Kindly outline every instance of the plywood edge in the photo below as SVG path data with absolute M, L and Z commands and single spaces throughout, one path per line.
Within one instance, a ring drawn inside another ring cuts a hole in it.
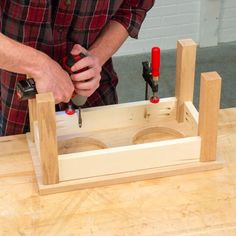
M 60 182 L 59 184 L 49 185 L 42 185 L 40 181 L 38 181 L 38 188 L 41 195 L 53 194 L 61 192 L 78 190 L 81 189 L 93 188 L 111 185 L 127 183 L 136 181 L 140 181 L 171 176 L 181 175 L 186 174 L 205 171 L 215 170 L 219 169 L 223 167 L 223 163 L 220 161 L 216 161 L 212 162 L 205 162 L 203 163 L 199 162 L 184 164 L 162 168 L 156 168 L 145 170 L 136 171 L 125 173 L 116 174 L 82 179 Z

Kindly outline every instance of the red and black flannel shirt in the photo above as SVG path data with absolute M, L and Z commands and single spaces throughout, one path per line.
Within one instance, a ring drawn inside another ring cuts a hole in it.
M 154 0 L 62 0 L 58 0 L 55 5 L 55 0 L 0 0 L 0 31 L 5 35 L 15 40 L 44 52 L 56 61 L 60 61 L 71 49 L 73 44 L 77 43 L 88 49 L 97 38 L 108 21 L 114 20 L 122 24 L 127 30 L 130 36 L 136 38 L 142 22 L 144 20 L 146 13 L 154 4 Z M 0 111 L 2 115 L 2 127 L 3 135 L 9 135 L 27 132 L 29 128 L 28 121 L 28 106 L 26 101 L 19 102 L 16 93 L 16 80 L 25 79 L 25 75 L 12 73 L 4 70 L 0 70 L 0 98 Z M 86 106 L 96 106 L 117 103 L 116 87 L 118 80 L 117 76 L 113 68 L 111 58 L 103 67 L 101 74 L 102 78 L 100 83 L 100 87 L 87 100 Z

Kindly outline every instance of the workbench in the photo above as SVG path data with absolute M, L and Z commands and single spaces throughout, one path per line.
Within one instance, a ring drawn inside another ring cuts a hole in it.
M 73 235 L 86 236 L 90 235 L 103 236 L 133 236 L 137 235 L 152 236 L 161 235 L 176 236 L 193 236 L 219 235 L 236 236 L 236 108 L 221 110 L 219 116 L 217 154 L 224 160 L 224 169 L 156 179 L 97 188 L 40 196 L 37 190 L 31 159 L 25 135 L 19 135 L 0 138 L 0 235 L 58 235 Z

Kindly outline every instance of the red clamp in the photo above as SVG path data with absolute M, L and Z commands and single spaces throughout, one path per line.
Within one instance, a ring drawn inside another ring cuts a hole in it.
M 159 103 L 160 99 L 159 97 L 151 97 L 150 100 L 150 102 L 155 104 L 158 103 Z
M 152 50 L 152 64 L 151 62 L 152 70 L 152 76 L 155 77 L 159 77 L 160 73 L 160 48 L 158 47 L 153 47 Z

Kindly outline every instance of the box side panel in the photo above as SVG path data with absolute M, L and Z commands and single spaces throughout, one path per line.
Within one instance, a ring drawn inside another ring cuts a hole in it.
M 173 166 L 181 164 L 195 162 L 199 160 L 200 156 L 200 144 L 201 140 L 200 137 L 191 137 L 187 138 L 184 138 L 158 142 L 113 148 L 107 149 L 62 155 L 59 155 L 59 171 L 60 181 L 85 178 L 106 175 L 121 173 L 146 169 L 160 167 Z
M 158 121 L 165 120 L 175 119 L 176 98 L 166 98 L 161 100 L 159 104 L 152 104 L 148 101 L 135 102 L 131 103 L 122 104 L 105 106 L 101 107 L 82 109 L 82 117 L 83 123 L 82 128 L 79 128 L 78 123 L 78 118 L 76 114 L 69 116 L 63 112 L 57 113 L 56 119 L 57 121 L 57 136 L 68 135 L 76 133 L 80 134 L 89 132 L 127 127 L 138 125 L 154 123 Z

